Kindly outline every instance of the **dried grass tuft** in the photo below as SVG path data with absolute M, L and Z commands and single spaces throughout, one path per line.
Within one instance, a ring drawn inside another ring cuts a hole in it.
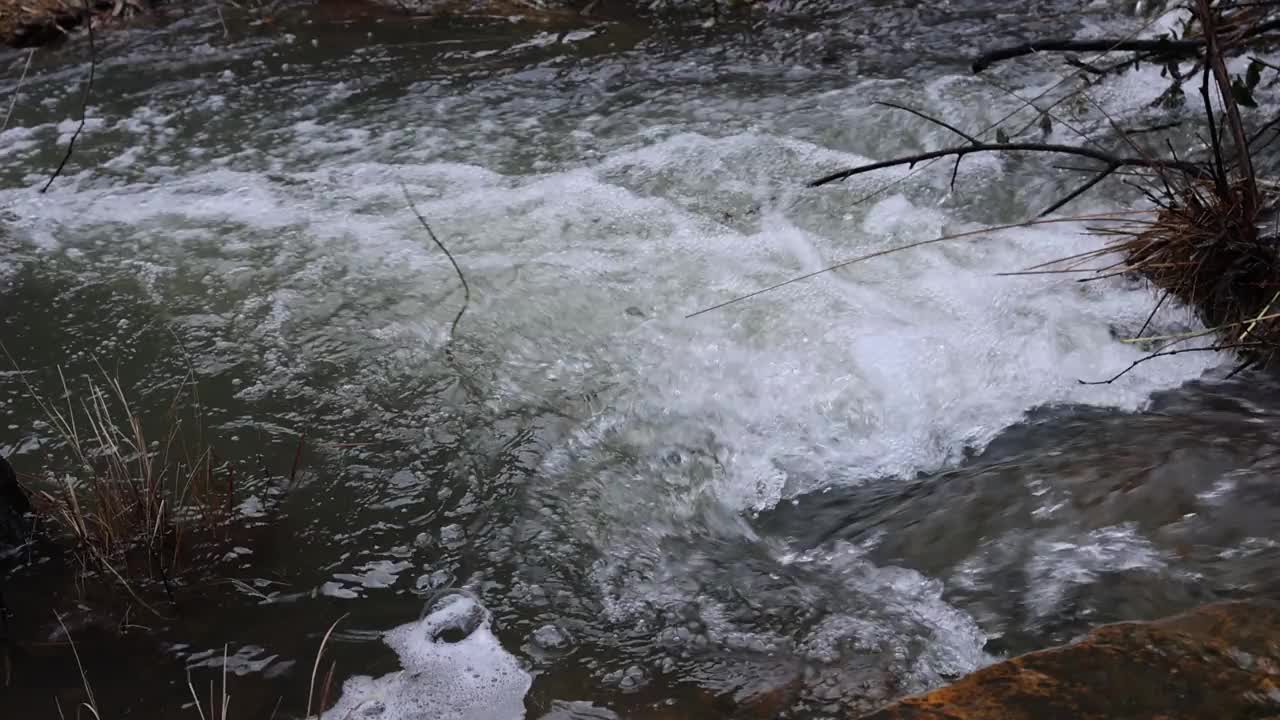
M 88 392 L 77 406 L 64 378 L 61 386 L 66 405 L 55 404 L 29 388 L 73 460 L 74 468 L 47 475 L 48 485 L 35 494 L 39 511 L 68 541 L 83 570 L 120 584 L 142 605 L 139 584 L 149 581 L 158 582 L 173 602 L 173 580 L 203 558 L 212 560 L 214 553 L 198 554 L 201 544 L 227 537 L 235 480 L 230 468 L 221 466 L 205 441 L 197 418 L 190 430 L 178 413 L 178 398 L 173 402 L 162 439 L 150 441 L 119 380 L 103 374 L 99 382 L 90 382 Z

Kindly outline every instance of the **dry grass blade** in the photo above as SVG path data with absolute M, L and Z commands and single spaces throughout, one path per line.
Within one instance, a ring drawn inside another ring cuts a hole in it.
M 187 685 L 193 700 L 194 705 L 200 720 L 209 720 L 206 716 L 198 693 L 195 688 L 191 678 L 190 672 L 188 669 L 187 676 Z
M 88 700 L 81 705 L 88 710 L 96 720 L 102 720 L 99 712 L 95 695 L 90 684 L 75 642 L 61 615 L 55 612 L 55 616 L 66 635 L 73 653 Z M 61 715 L 61 709 L 59 705 L 59 712 Z
M 149 442 L 142 418 L 134 410 L 123 384 L 99 366 L 101 378 L 90 380 L 78 408 L 66 377 L 59 368 L 58 376 L 65 405 L 47 400 L 22 376 L 28 392 L 42 410 L 71 460 L 71 466 L 60 473 L 55 485 L 36 492 L 43 515 L 65 534 L 86 576 L 93 575 L 119 582 L 135 602 L 159 615 L 143 597 L 143 581 L 157 580 L 172 604 L 177 602 L 172 577 L 182 570 L 184 526 L 201 528 L 212 539 L 230 516 L 216 481 L 210 450 L 200 445 L 194 462 L 176 450 L 183 436 L 177 412 L 169 419 L 164 441 Z
M 312 713 L 315 697 L 315 687 L 317 676 L 322 658 L 329 640 L 336 627 L 348 616 L 343 613 L 328 629 L 323 637 L 322 641 L 315 657 L 309 685 L 307 708 L 305 717 L 309 719 L 315 716 Z M 323 705 L 324 699 L 321 700 Z

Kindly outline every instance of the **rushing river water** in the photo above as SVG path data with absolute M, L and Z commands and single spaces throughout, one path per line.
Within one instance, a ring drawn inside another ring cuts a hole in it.
M 56 558 L 18 569 L 7 589 L 20 643 L 0 715 L 54 718 L 54 698 L 74 699 L 82 680 L 51 608 L 64 611 L 105 717 L 193 717 L 187 671 L 203 697 L 225 663 L 233 718 L 301 715 L 317 645 L 334 620 L 335 685 L 350 677 L 333 717 L 413 718 L 847 716 L 958 676 L 1002 655 L 1061 641 L 1101 622 L 1174 612 L 1215 597 L 1275 593 L 1280 498 L 1273 487 L 1280 392 L 1257 378 L 1220 382 L 1222 358 L 1193 353 L 1142 364 L 1111 385 L 1094 385 L 1143 355 L 1123 339 L 1141 327 L 1155 298 L 1142 284 L 1118 277 L 1082 284 L 1065 275 L 997 276 L 1099 246 L 1079 222 L 1000 231 L 855 265 L 690 319 L 690 312 L 866 252 L 1029 216 L 1080 179 L 1034 158 L 965 160 L 952 191 L 948 163 L 806 190 L 805 181 L 845 166 L 955 141 L 942 129 L 874 102 L 908 103 L 975 132 L 996 124 L 1040 138 L 1039 124 L 1006 89 L 1034 97 L 1062 76 L 1047 60 L 972 78 L 964 59 L 981 45 L 1039 32 L 1141 26 L 1127 5 L 1026 2 L 890 2 L 820 7 L 752 29 L 650 33 L 631 26 L 584 23 L 568 32 L 505 23 L 467 26 L 284 17 L 269 28 L 229 16 L 229 39 L 211 9 L 160 28 L 104 35 L 87 124 L 67 170 L 44 195 L 38 192 L 77 125 L 84 45 L 37 55 L 0 142 L 0 338 L 28 379 L 48 392 L 106 368 L 129 388 L 142 414 L 162 412 L 193 364 L 218 452 L 243 466 L 237 538 L 217 576 L 189 589 L 180 612 L 104 625 L 81 610 Z M 0 451 L 31 475 L 45 468 L 51 432 L 15 371 L 0 384 Z M 1093 99 L 1119 119 L 1144 120 L 1163 85 L 1146 69 L 1093 88 Z M 451 341 L 449 328 L 464 299 L 453 270 L 405 204 L 406 190 L 466 272 L 472 299 Z M 1080 213 L 1122 210 L 1139 199 L 1118 185 L 1073 207 Z M 1156 317 L 1157 333 L 1193 327 L 1186 312 L 1169 306 Z M 3 97 L 10 98 L 26 56 L 5 55 Z M 1069 108 L 1082 128 L 1102 128 L 1107 120 L 1089 106 Z M 291 489 L 287 472 L 302 432 L 307 461 Z

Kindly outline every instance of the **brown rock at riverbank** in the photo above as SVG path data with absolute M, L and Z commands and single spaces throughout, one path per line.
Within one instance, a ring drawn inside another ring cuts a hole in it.
M 0 0 L 0 43 L 10 47 L 36 47 L 58 41 L 83 24 L 86 18 L 92 18 L 96 26 L 124 17 L 130 17 L 150 11 L 150 0 Z
M 83 9 L 74 7 L 63 0 L 0 0 L 0 41 L 9 46 L 22 47 L 42 44 L 69 28 L 79 24 Z
M 1023 655 L 979 670 L 944 688 L 901 701 L 867 716 L 863 720 L 1076 720 L 1138 718 L 1233 720 L 1280 717 L 1280 607 L 1262 602 L 1231 602 L 1208 605 L 1188 613 L 1152 623 L 1122 623 L 1101 627 L 1074 644 Z

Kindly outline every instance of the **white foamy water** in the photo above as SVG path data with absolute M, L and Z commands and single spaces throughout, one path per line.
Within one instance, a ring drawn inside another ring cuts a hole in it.
M 454 594 L 435 601 L 423 619 L 391 630 L 384 639 L 396 652 L 404 669 L 379 678 L 356 676 L 344 682 L 341 699 L 322 716 L 334 720 L 353 718 L 377 718 L 385 720 L 518 720 L 524 717 L 523 699 L 531 684 L 531 676 L 522 668 L 518 659 L 506 651 L 491 631 L 489 612 L 467 595 Z

